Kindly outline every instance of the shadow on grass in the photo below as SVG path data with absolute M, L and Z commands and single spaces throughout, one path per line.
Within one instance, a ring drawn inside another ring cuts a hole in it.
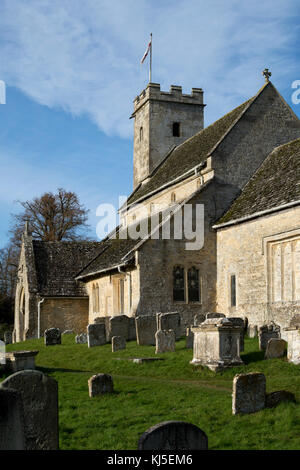
M 49 368 L 43 367 L 37 367 L 36 369 L 46 374 L 58 372 L 62 372 L 79 373 L 89 373 L 93 374 L 95 372 L 86 370 L 81 370 L 62 368 L 57 368 L 53 367 Z
M 245 364 L 247 365 L 253 362 L 256 362 L 264 360 L 265 352 L 266 351 L 254 351 L 241 355 L 241 357 L 244 363 Z

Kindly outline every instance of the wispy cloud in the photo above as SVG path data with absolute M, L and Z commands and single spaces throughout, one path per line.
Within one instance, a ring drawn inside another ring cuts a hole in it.
M 147 84 L 147 64 L 140 67 L 139 62 L 148 40 L 150 31 L 153 31 L 153 79 L 166 89 L 171 83 L 183 85 L 186 92 L 192 87 L 203 86 L 207 105 L 206 124 L 253 94 L 262 83 L 261 70 L 266 66 L 272 69 L 274 80 L 279 87 L 290 77 L 297 78 L 296 73 L 295 47 L 299 29 L 295 20 L 299 0 L 254 0 L 250 2 L 245 0 L 195 0 L 154 2 L 145 0 L 62 0 L 2 0 L 0 20 L 0 77 L 10 85 L 16 86 L 39 103 L 52 107 L 59 107 L 75 115 L 88 115 L 106 134 L 130 137 L 133 124 L 127 119 L 131 112 L 133 97 Z

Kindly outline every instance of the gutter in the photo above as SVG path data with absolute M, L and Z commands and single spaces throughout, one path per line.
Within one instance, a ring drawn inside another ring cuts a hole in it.
M 254 219 L 266 214 L 270 214 L 275 212 L 299 205 L 300 204 L 300 200 L 296 201 L 295 201 L 272 208 L 257 212 L 253 214 L 224 223 L 218 224 L 213 225 L 212 228 L 217 229 L 218 229 L 245 222 L 246 221 Z

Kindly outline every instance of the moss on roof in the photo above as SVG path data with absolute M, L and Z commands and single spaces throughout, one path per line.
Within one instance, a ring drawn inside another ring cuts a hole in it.
M 265 160 L 244 188 L 241 194 L 233 203 L 228 211 L 219 219 L 218 224 L 222 224 L 251 215 L 289 203 L 300 200 L 300 138 L 295 140 L 274 149 Z
M 174 149 L 164 161 L 154 171 L 149 181 L 135 190 L 127 201 L 129 205 L 142 197 L 189 171 L 202 162 L 204 162 L 218 142 L 224 137 L 231 127 L 241 116 L 243 112 L 254 98 L 251 98 L 209 126 L 199 132 Z

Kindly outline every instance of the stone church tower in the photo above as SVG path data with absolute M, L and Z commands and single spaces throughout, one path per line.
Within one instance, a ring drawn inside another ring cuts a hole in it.
M 146 89 L 138 96 L 134 99 L 134 111 L 131 117 L 134 119 L 134 189 L 140 183 L 147 179 L 150 174 L 175 146 L 177 146 L 203 129 L 204 124 L 203 113 L 204 106 L 203 101 L 203 92 L 201 88 L 192 88 L 192 95 L 182 94 L 182 87 L 172 85 L 169 92 L 164 92 L 160 90 L 160 85 L 155 83 L 149 83 Z

